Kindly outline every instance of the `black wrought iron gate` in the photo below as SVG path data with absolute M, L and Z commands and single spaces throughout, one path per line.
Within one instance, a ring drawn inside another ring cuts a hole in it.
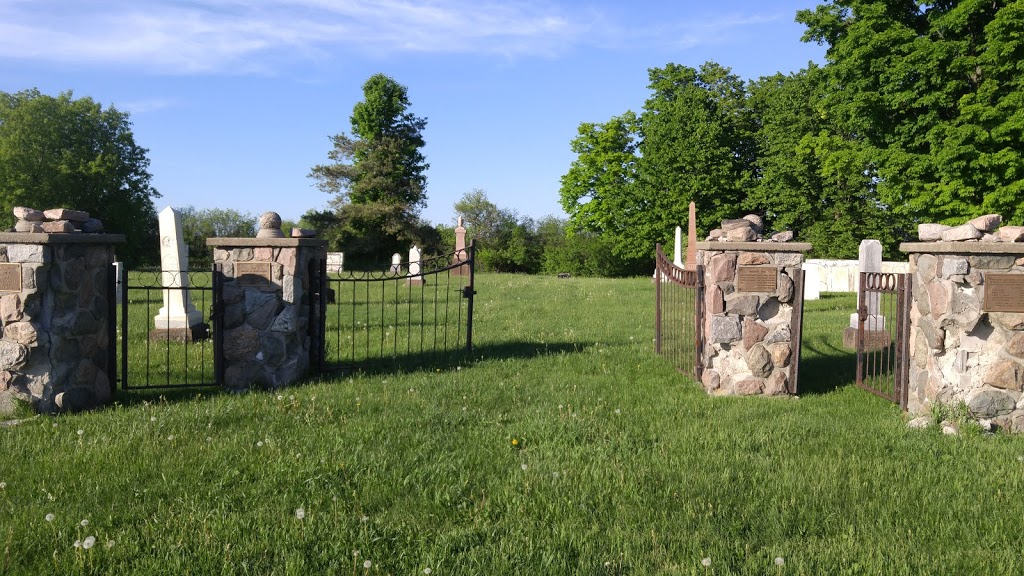
M 858 302 L 857 359 L 856 382 L 858 386 L 872 393 L 898 404 L 903 410 L 907 409 L 909 361 L 909 338 L 911 295 L 911 274 L 861 272 L 859 279 Z
M 704 315 L 703 272 L 702 267 L 690 270 L 678 267 L 666 257 L 659 243 L 656 247 L 656 271 L 655 275 L 656 293 L 655 348 L 657 353 L 668 358 L 678 371 L 700 381 L 702 370 L 702 326 Z
M 314 343 L 310 361 L 323 372 L 369 370 L 387 367 L 410 368 L 459 362 L 472 351 L 475 250 L 472 242 L 468 248 L 451 254 L 426 258 L 417 263 L 403 263 L 383 272 L 345 272 L 328 274 L 323 260 L 312 285 L 319 286 L 319 334 L 309 333 Z
M 223 310 L 221 285 L 223 278 L 219 271 L 157 271 L 125 272 L 116 278 L 118 308 L 116 329 L 110 333 L 118 339 L 117 351 L 119 368 L 118 381 L 122 390 L 205 387 L 223 383 L 223 369 L 221 361 L 222 337 L 218 312 Z M 200 317 L 200 322 L 192 327 L 178 326 L 176 322 L 157 321 L 157 316 L 178 312 L 176 304 L 181 304 L 183 310 L 195 310 L 193 318 Z M 175 310 L 164 310 L 170 305 Z

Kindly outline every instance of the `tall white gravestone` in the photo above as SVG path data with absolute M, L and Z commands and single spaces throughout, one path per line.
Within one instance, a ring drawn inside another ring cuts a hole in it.
M 882 269 L 882 247 L 879 240 L 871 239 L 866 239 L 861 241 L 859 249 L 859 272 L 880 273 Z M 864 330 L 873 331 L 885 330 L 885 319 L 880 312 L 880 303 L 881 293 L 867 293 L 864 302 L 858 301 L 858 308 L 866 307 L 867 313 Z M 850 317 L 850 327 L 856 329 L 859 325 L 859 313 L 853 313 Z
M 679 268 L 684 268 L 683 254 L 682 249 L 682 228 L 678 225 L 675 229 L 674 247 L 673 264 Z
M 185 339 L 185 332 L 190 332 L 203 324 L 203 314 L 192 305 L 189 294 L 188 263 L 187 251 L 183 239 L 181 215 L 171 207 L 166 207 L 159 215 L 160 246 L 161 252 L 161 284 L 164 288 L 163 293 L 163 306 L 155 317 L 155 333 L 169 330 L 182 332 L 176 339 Z
M 408 278 L 407 283 L 411 285 L 420 285 L 424 284 L 424 277 L 420 274 L 421 270 L 421 260 L 422 258 L 421 251 L 417 246 L 413 246 L 409 252 Z

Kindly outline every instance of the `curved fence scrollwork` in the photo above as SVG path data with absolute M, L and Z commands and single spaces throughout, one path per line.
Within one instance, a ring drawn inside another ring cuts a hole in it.
M 667 358 L 678 371 L 699 381 L 702 373 L 702 326 L 704 313 L 703 306 L 703 271 L 700 267 L 690 270 L 678 267 L 666 257 L 659 243 L 656 247 L 656 324 L 655 347 L 658 354 Z
M 322 371 L 351 371 L 391 366 L 409 367 L 453 362 L 472 350 L 474 246 L 471 242 L 469 247 L 449 254 L 424 258 L 418 262 L 397 264 L 382 271 L 346 271 L 328 274 L 325 263 L 319 271 L 323 331 L 318 343 L 323 349 L 317 361 Z

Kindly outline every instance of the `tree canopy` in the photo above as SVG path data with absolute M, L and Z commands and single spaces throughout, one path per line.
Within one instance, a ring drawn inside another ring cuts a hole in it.
M 14 93 L 0 92 L 0 227 L 7 228 L 15 222 L 11 210 L 15 205 L 43 209 L 62 207 L 87 211 L 103 221 L 106 231 L 125 234 L 128 243 L 117 248 L 120 257 L 129 263 L 155 258 L 158 253 L 156 216 L 153 200 L 161 195 L 150 185 L 148 151 L 135 143 L 128 114 L 111 106 L 105 109 L 89 97 L 74 99 L 71 91 L 52 97 L 33 89 Z
M 439 242 L 436 232 L 419 219 L 419 212 L 426 203 L 426 171 L 429 166 L 421 150 L 425 144 L 422 135 L 427 120 L 411 114 L 407 88 L 386 75 L 376 73 L 363 84 L 364 100 L 355 104 L 350 120 L 352 136 L 340 134 L 331 137 L 333 148 L 328 154 L 331 163 L 313 166 L 309 174 L 320 190 L 334 195 L 328 211 L 309 211 L 302 217 L 314 225 L 330 243 L 332 248 L 346 252 L 346 263 L 370 266 L 387 265 L 393 252 L 404 252 L 413 243 L 429 251 L 436 248 Z
M 722 220 L 755 211 L 763 216 L 770 230 L 793 229 L 799 239 L 814 243 L 814 256 L 855 257 L 860 238 L 879 238 L 891 256 L 900 241 L 909 239 L 920 222 L 957 224 L 984 213 L 1000 213 L 1008 223 L 1024 223 L 1024 2 L 999 0 L 924 3 L 913 0 L 833 0 L 797 13 L 797 20 L 807 26 L 803 39 L 827 45 L 826 64 L 746 82 L 712 61 L 696 69 L 673 64 L 649 70 L 651 94 L 639 115 L 629 112 L 603 123 L 584 122 L 571 145 L 576 157 L 562 181 L 560 196 L 572 230 L 605 234 L 618 254 L 649 257 L 656 242 L 668 242 L 674 227 L 685 223 L 688 202 L 698 204 L 698 230 L 704 234 Z

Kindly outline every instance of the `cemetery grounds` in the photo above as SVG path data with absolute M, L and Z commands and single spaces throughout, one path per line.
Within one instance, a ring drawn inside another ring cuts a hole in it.
M 0 428 L 0 574 L 1024 574 L 1022 522 L 1024 511 L 1024 439 L 964 425 L 960 436 L 944 436 L 937 428 L 909 430 L 899 408 L 854 386 L 854 354 L 841 346 L 841 332 L 855 306 L 855 294 L 830 294 L 806 303 L 799 398 L 713 398 L 653 353 L 654 286 L 649 278 L 613 280 L 478 274 L 473 355 L 425 370 L 357 374 L 268 392 L 229 394 L 213 389 L 169 393 L 118 393 L 116 405 L 96 413 L 35 417 Z

